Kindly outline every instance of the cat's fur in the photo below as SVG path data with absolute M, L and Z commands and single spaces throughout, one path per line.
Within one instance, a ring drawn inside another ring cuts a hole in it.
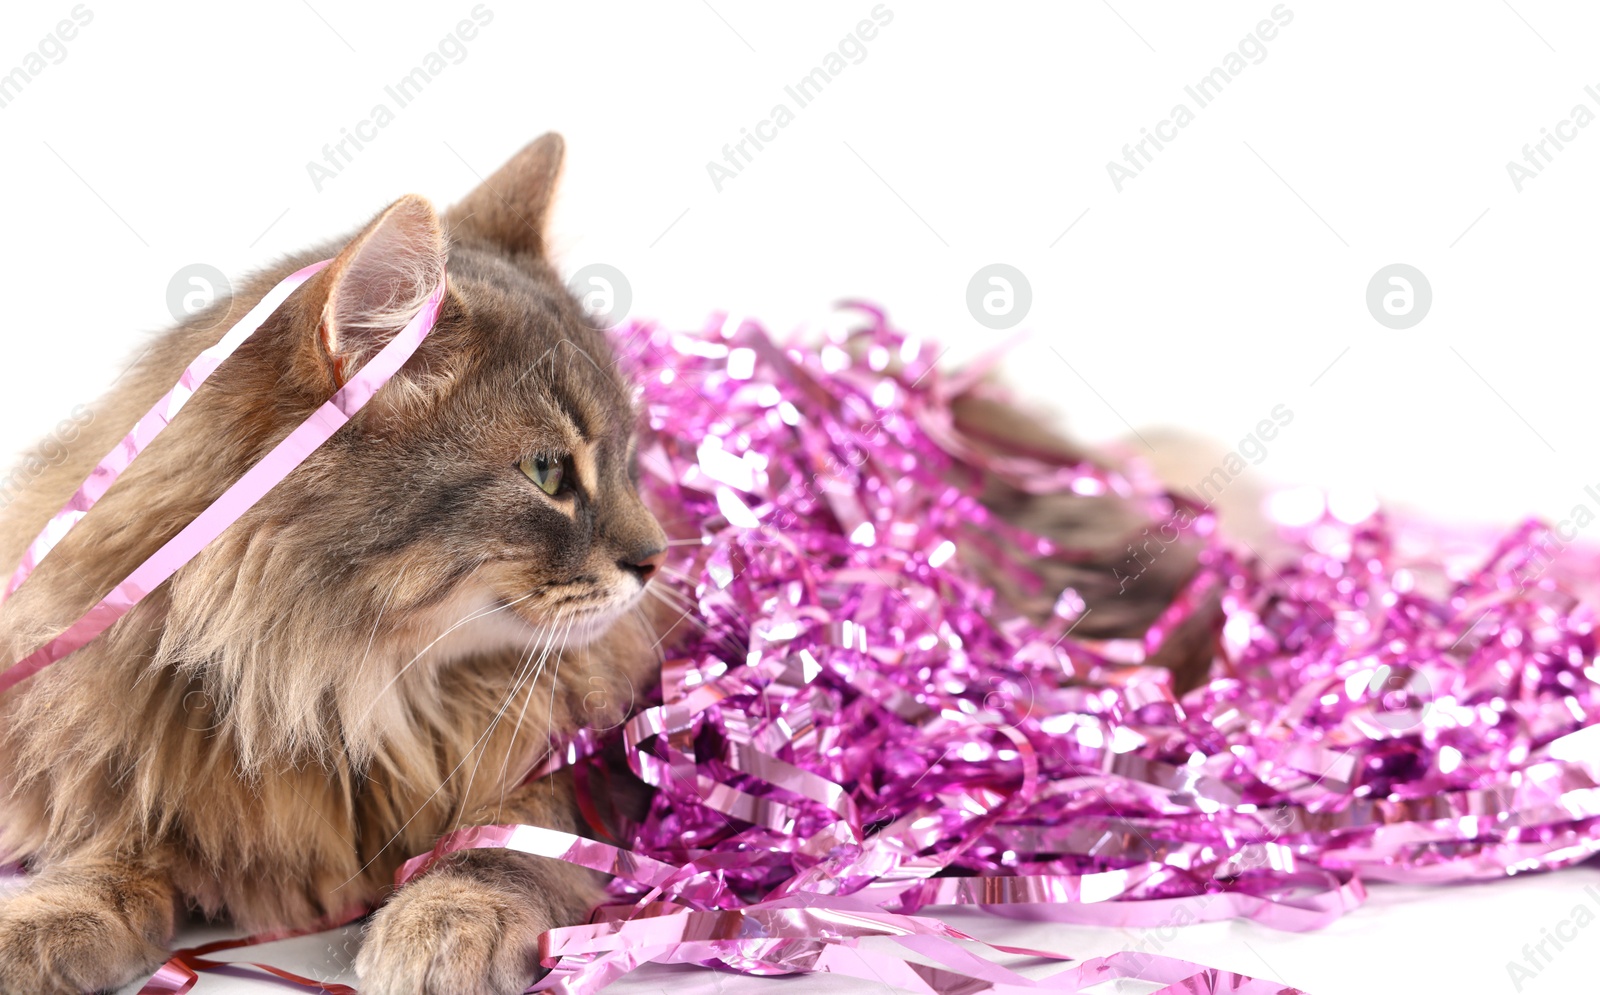
M 630 481 L 632 399 L 602 333 L 591 327 L 544 258 L 541 230 L 560 163 L 561 142 L 552 135 L 529 147 L 441 221 L 422 198 L 402 198 L 347 244 L 304 254 L 258 276 L 227 304 L 228 318 L 175 329 L 97 406 L 92 431 L 5 512 L 0 559 L 9 564 L 97 459 L 217 335 L 294 268 L 339 253 L 216 375 L 0 614 L 0 655 L 17 659 L 150 553 L 328 396 L 422 301 L 448 268 L 449 290 L 436 331 L 359 416 L 203 553 L 101 639 L 0 698 L 0 774 L 8 791 L 0 851 L 25 856 L 38 872 L 25 894 L 0 906 L 0 992 L 77 992 L 117 986 L 159 962 L 184 904 L 231 917 L 246 930 L 302 924 L 382 899 L 398 863 L 457 825 L 515 820 L 574 830 L 570 788 L 558 778 L 519 788 L 514 783 L 548 746 L 550 731 L 615 721 L 650 679 L 655 627 L 635 618 L 640 569 L 666 542 Z M 367 992 L 513 992 L 530 977 L 532 940 L 553 922 L 580 921 L 598 896 L 587 873 L 522 856 L 481 852 L 423 878 L 375 920 L 361 965 Z M 581 496 L 549 499 L 517 467 L 521 458 L 570 452 Z
M 455 826 L 522 821 L 577 832 L 571 784 L 561 775 L 518 786 L 555 734 L 587 724 L 613 725 L 653 678 L 659 637 L 674 621 L 657 601 L 639 597 L 667 539 L 635 491 L 630 394 L 602 333 L 591 327 L 545 257 L 543 228 L 563 154 L 559 137 L 535 141 L 442 219 L 419 197 L 398 200 L 351 240 L 298 256 L 258 275 L 214 313 L 170 331 L 98 405 L 90 431 L 0 515 L 0 568 L 8 568 L 81 479 L 201 350 L 293 269 L 337 252 L 335 263 L 310 281 L 222 368 L 0 613 L 0 665 L 22 656 L 79 615 L 303 419 L 404 322 L 447 270 L 449 290 L 436 331 L 362 413 L 168 583 L 89 647 L 0 696 L 0 852 L 25 858 L 34 874 L 25 892 L 0 904 L 0 993 L 76 993 L 119 986 L 161 962 L 184 909 L 229 917 L 243 930 L 304 926 L 385 899 L 397 865 Z M 534 975 L 536 939 L 546 927 L 582 921 L 599 894 L 589 873 L 522 854 L 486 850 L 455 856 L 403 889 L 374 916 L 357 964 L 365 993 L 458 995 L 519 992 Z M 551 500 L 517 468 L 523 457 L 569 453 L 580 495 Z M 1142 629 L 1193 563 L 1180 554 L 1167 562 L 1119 628 Z M 1041 510 L 997 481 L 992 501 L 1020 520 Z M 1073 529 L 1109 537 L 1098 516 L 1114 508 L 1075 504 Z

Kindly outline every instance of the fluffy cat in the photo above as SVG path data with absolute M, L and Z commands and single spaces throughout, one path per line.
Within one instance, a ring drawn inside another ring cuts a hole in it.
M 353 908 L 377 906 L 356 965 L 369 995 L 516 993 L 535 976 L 537 936 L 548 927 L 584 921 L 600 892 L 589 872 L 509 851 L 473 850 L 445 861 L 385 902 L 397 864 L 460 825 L 520 822 L 579 832 L 570 780 L 561 775 L 519 784 L 555 735 L 588 724 L 614 725 L 651 680 L 675 612 L 645 595 L 668 539 L 638 495 L 632 399 L 604 334 L 591 326 L 547 259 L 542 232 L 562 160 L 562 140 L 550 134 L 532 143 L 442 218 L 419 196 L 399 199 L 351 239 L 306 252 L 259 274 L 211 312 L 172 330 L 102 399 L 81 439 L 0 514 L 0 565 L 9 566 L 97 461 L 200 353 L 290 271 L 334 255 L 191 400 L 187 408 L 0 611 L 0 665 L 21 657 L 75 618 L 224 490 L 394 335 L 448 271 L 448 292 L 436 330 L 364 410 L 221 537 L 100 639 L 0 697 L 0 853 L 26 860 L 32 875 L 24 892 L 0 903 L 0 993 L 77 993 L 118 987 L 160 963 L 184 911 L 228 917 L 243 931 L 305 926 Z M 1055 506 L 993 480 L 985 497 L 1007 513 L 1096 551 L 1064 566 L 1058 584 L 1075 583 L 1106 610 L 1082 632 L 1109 635 L 1142 631 L 1194 564 L 1173 554 L 1129 595 L 1106 581 L 1121 558 L 1127 510 L 1086 498 Z M 958 404 L 958 421 L 995 447 L 1060 444 L 1022 437 L 1029 419 L 976 398 Z

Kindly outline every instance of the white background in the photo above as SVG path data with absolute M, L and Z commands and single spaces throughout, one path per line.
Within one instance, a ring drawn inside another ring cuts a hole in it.
M 1209 468 L 1278 403 L 1296 412 L 1251 478 L 1358 487 L 1447 519 L 1504 523 L 1531 511 L 1564 518 L 1600 478 L 1590 445 L 1596 344 L 1592 271 L 1600 124 L 1588 127 L 1518 192 L 1505 166 L 1565 118 L 1600 78 L 1600 13 L 1588 5 L 1535 0 L 1395 4 L 1290 0 L 1293 22 L 1120 193 L 1105 168 L 1169 112 L 1275 5 L 1269 2 L 932 5 L 890 0 L 894 21 L 732 181 L 715 191 L 705 165 L 756 123 L 874 7 L 870 0 L 777 6 L 746 0 L 540 5 L 487 0 L 493 23 L 319 193 L 306 170 L 448 34 L 474 2 L 167 3 L 142 9 L 90 0 L 94 21 L 0 113 L 7 297 L 0 349 L 0 451 L 13 452 L 100 391 L 168 320 L 166 284 L 182 266 L 202 261 L 234 275 L 312 241 L 353 229 L 405 191 L 450 203 L 541 131 L 564 133 L 570 156 L 553 242 L 564 270 L 604 261 L 631 280 L 635 313 L 695 326 L 714 308 L 751 313 L 779 330 L 822 318 L 838 298 L 873 297 L 904 327 L 951 345 L 952 363 L 1004 340 L 966 313 L 966 283 L 980 266 L 1003 261 L 1026 273 L 1034 299 L 1007 374 L 1022 391 L 1092 441 L 1143 432 L 1166 462 Z M 1581 878 L 1575 874 L 1455 890 L 1381 890 L 1371 906 L 1321 936 L 1286 937 L 1239 925 L 1197 928 L 1189 955 L 1326 993 L 1383 990 L 1512 990 L 1503 965 L 1571 911 Z M 1432 311 L 1409 330 L 1384 328 L 1365 309 L 1368 278 L 1394 261 L 1419 267 L 1433 286 Z M 30 0 L 0 12 L 0 72 L 20 62 L 74 5 Z M 1558 991 L 1600 965 L 1595 942 L 1568 951 L 1526 990 Z M 1126 939 L 1060 931 L 1063 950 L 1114 950 Z M 723 990 L 768 990 L 760 981 L 721 978 Z M 1210 441 L 1179 445 L 1162 428 Z

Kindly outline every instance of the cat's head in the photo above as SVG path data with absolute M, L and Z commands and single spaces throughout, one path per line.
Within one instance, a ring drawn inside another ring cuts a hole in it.
M 544 227 L 564 148 L 551 134 L 531 144 L 442 217 L 420 196 L 398 199 L 355 235 L 197 395 L 173 427 L 184 442 L 146 470 L 161 476 L 163 459 L 188 458 L 146 491 L 168 499 L 189 481 L 223 479 L 207 463 L 225 456 L 233 477 L 336 390 L 401 329 L 442 279 L 448 287 L 435 329 L 391 381 L 342 429 L 173 580 L 159 656 L 181 667 L 198 667 L 240 707 L 279 716 L 256 724 L 313 725 L 324 686 L 343 713 L 371 711 L 370 701 L 407 669 L 419 676 L 455 659 L 483 652 L 528 652 L 586 645 L 631 612 L 663 559 L 667 537 L 638 495 L 634 394 L 605 334 L 586 316 L 546 257 Z
M 403 612 L 452 601 L 513 616 L 522 623 L 501 627 L 511 636 L 530 626 L 567 645 L 588 642 L 635 602 L 664 558 L 667 537 L 639 497 L 633 394 L 604 332 L 594 327 L 546 259 L 544 229 L 564 150 L 560 137 L 549 134 L 526 148 L 441 218 L 421 197 L 408 196 L 392 204 L 344 247 L 300 299 L 298 347 L 286 386 L 315 396 L 332 392 L 398 331 L 442 278 L 449 288 L 436 328 L 408 364 L 285 495 L 295 506 L 274 509 L 297 523 L 291 538 L 306 545 L 298 555 L 321 563 L 318 576 L 358 583 L 390 583 Z

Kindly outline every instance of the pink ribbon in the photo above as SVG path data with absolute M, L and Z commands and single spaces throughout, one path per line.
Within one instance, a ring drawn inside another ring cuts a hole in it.
M 0 596 L 0 602 L 16 591 L 54 547 L 109 489 L 132 462 L 171 422 L 198 388 L 301 285 L 330 264 L 332 260 L 323 260 L 296 271 L 275 287 L 214 345 L 201 353 L 186 369 L 178 381 L 135 425 L 119 444 L 107 454 L 33 541 Z
M 84 646 L 107 629 L 187 563 L 334 434 L 393 376 L 434 328 L 447 286 L 442 281 L 415 317 L 327 401 L 195 519 L 132 572 L 86 614 L 59 635 L 0 673 L 0 693 Z M 193 384 L 203 381 L 222 360 L 204 353 L 185 373 L 185 377 L 162 403 L 177 405 L 169 409 L 160 404 L 140 422 L 150 430 L 135 429 L 82 486 L 78 494 L 91 505 L 192 394 Z M 279 285 L 302 282 L 326 262 L 299 271 Z M 229 353 L 253 331 L 241 336 L 225 335 Z M 56 518 L 83 513 L 70 503 Z M 42 536 L 43 548 L 45 553 L 54 543 Z M 259 307 L 240 324 L 247 325 Z M 24 580 L 29 569 L 18 568 Z

